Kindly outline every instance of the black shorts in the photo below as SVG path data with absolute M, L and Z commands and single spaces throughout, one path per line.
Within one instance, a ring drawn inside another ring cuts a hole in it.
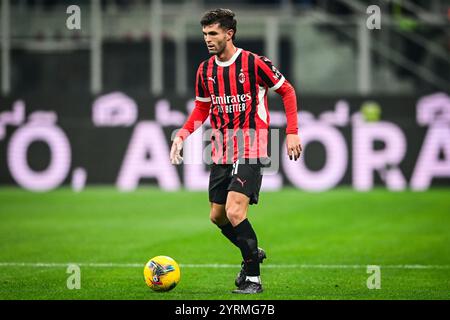
M 261 164 L 240 164 L 237 162 L 234 164 L 212 164 L 211 168 L 209 184 L 209 201 L 219 204 L 225 204 L 226 202 L 228 191 L 233 191 L 245 194 L 249 197 L 249 204 L 257 204 L 262 181 Z

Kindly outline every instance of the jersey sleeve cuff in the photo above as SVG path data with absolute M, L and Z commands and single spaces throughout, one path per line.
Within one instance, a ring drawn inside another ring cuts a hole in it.
M 176 137 L 180 137 L 183 141 L 186 140 L 186 139 L 190 134 L 189 130 L 185 129 L 186 128 L 181 128 L 181 130 L 180 128 L 176 134 Z
M 294 128 L 296 129 L 286 129 L 286 134 L 298 134 L 298 128 Z

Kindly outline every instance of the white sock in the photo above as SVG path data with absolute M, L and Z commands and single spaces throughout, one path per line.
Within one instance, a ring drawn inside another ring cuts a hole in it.
M 260 284 L 261 283 L 260 276 L 246 276 L 246 281 L 248 281 Z

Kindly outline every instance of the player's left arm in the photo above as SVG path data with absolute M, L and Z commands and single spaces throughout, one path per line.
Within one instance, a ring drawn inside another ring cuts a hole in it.
M 286 135 L 286 150 L 289 157 L 291 159 L 297 160 L 300 156 L 302 151 L 302 147 L 300 138 L 298 134 L 298 126 L 297 103 L 296 93 L 294 87 L 289 82 L 278 70 L 272 63 L 270 60 L 265 57 L 257 57 L 257 76 L 258 82 L 274 90 L 282 97 L 287 120 Z

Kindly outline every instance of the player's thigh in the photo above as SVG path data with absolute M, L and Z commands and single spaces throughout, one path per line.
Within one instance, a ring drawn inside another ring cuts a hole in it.
M 228 221 L 225 208 L 225 204 L 220 204 L 212 202 L 210 202 L 210 220 L 215 224 L 220 226 L 226 224 Z
M 228 219 L 234 227 L 241 222 L 246 219 L 249 202 L 250 198 L 246 195 L 240 192 L 233 191 L 229 191 L 228 194 L 226 204 L 226 214 Z
M 219 165 L 213 164 L 211 167 L 209 183 L 208 190 L 209 188 L 209 202 L 217 204 L 225 204 L 228 192 L 227 188 L 230 183 L 231 179 L 231 175 L 232 165 Z
M 230 191 L 234 191 L 246 195 L 249 199 L 249 203 L 250 205 L 258 203 L 259 195 L 260 190 L 262 181 L 262 173 L 260 164 L 236 164 L 236 167 L 233 173 L 231 181 L 227 189 Z

